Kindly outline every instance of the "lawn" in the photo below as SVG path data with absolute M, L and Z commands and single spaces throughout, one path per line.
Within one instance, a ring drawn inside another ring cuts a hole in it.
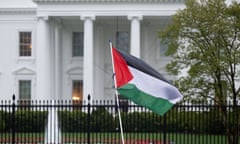
M 167 133 L 166 136 L 166 141 L 170 144 L 226 144 L 226 137 L 222 135 L 209 135 L 195 134 L 191 134 Z M 126 144 L 148 144 L 152 143 L 157 144 L 163 143 L 164 139 L 164 134 L 162 133 L 124 133 L 124 137 L 125 141 Z M 98 144 L 103 143 L 112 144 L 116 143 L 121 143 L 121 137 L 120 133 L 91 133 L 90 136 L 90 142 L 91 144 L 98 143 Z M 44 134 L 42 133 L 17 133 L 15 136 L 15 140 L 16 142 L 27 143 L 43 143 L 44 141 Z M 88 134 L 86 133 L 63 133 L 62 135 L 62 139 L 63 143 L 77 143 L 86 143 L 88 140 Z M 12 137 L 11 133 L 0 133 L 0 143 L 7 143 L 11 142 L 12 138 Z

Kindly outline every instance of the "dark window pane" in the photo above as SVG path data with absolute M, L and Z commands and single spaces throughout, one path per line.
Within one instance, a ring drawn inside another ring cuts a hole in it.
M 30 100 L 31 98 L 31 80 L 20 80 L 19 83 L 19 96 L 20 100 Z
M 72 91 L 72 99 L 75 101 L 82 101 L 83 97 L 83 81 L 81 80 L 73 80 Z
M 19 35 L 19 56 L 31 56 L 32 50 L 32 41 L 31 32 L 20 32 Z
M 73 32 L 72 43 L 72 56 L 83 56 L 83 45 L 84 47 L 83 40 L 83 32 Z
M 119 49 L 128 53 L 129 53 L 129 33 L 127 32 L 117 32 L 116 37 L 116 45 L 117 49 Z
M 160 46 L 160 56 L 164 57 L 168 49 L 168 45 L 163 43 L 161 43 Z

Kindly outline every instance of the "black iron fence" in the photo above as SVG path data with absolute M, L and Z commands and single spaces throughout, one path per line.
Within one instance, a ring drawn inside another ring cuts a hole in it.
M 115 102 L 111 101 L 90 101 L 84 102 L 62 101 L 15 101 L 14 99 L 9 101 L 1 101 L 0 108 L 0 143 L 14 143 L 18 144 L 22 143 L 35 144 L 47 143 L 76 144 L 86 143 L 91 144 L 118 144 L 122 143 L 119 121 L 118 108 Z M 165 116 L 160 116 L 140 106 L 124 103 L 120 107 L 124 140 L 125 144 L 239 144 L 240 116 L 240 106 L 226 105 L 217 105 L 211 102 L 207 104 L 183 104 L 175 105 Z

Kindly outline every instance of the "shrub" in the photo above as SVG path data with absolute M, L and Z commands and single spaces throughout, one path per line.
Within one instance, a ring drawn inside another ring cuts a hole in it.
M 6 127 L 6 122 L 5 124 L 4 116 L 6 116 L 6 112 L 0 111 L 0 132 L 4 132 Z
M 227 130 L 226 129 L 224 125 L 223 121 L 218 111 L 214 110 L 209 111 L 211 112 L 206 113 L 205 118 L 205 122 L 200 125 L 206 126 L 204 128 L 205 132 L 212 134 L 225 134 L 223 133 Z
M 90 126 L 91 131 L 97 132 L 108 131 L 113 131 L 115 130 L 114 119 L 112 114 L 107 111 L 104 107 L 100 107 L 96 108 L 96 110 L 93 110 L 91 115 L 91 119 Z
M 47 118 L 47 112 L 40 111 L 36 111 L 24 110 L 25 111 L 20 110 L 16 112 L 15 120 L 16 132 L 43 132 L 45 127 L 45 122 Z
M 86 126 L 87 120 L 87 114 L 79 110 L 74 110 L 72 111 L 59 111 L 59 117 L 61 128 L 62 131 L 65 132 L 82 132 L 87 131 L 87 124 Z

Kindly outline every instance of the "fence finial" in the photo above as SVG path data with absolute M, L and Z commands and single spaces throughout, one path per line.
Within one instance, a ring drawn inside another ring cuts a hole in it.
M 91 98 L 90 94 L 88 94 L 88 100 L 92 99 Z
M 12 97 L 13 101 L 15 101 L 15 95 L 14 93 Z

